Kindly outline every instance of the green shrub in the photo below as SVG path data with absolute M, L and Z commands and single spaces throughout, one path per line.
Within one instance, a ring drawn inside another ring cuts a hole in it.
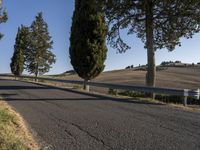
M 116 89 L 109 88 L 108 93 L 108 94 L 113 95 L 117 95 L 118 93 Z
M 143 92 L 131 91 L 127 90 L 129 91 L 125 91 L 119 92 L 119 95 L 127 96 L 132 97 L 146 97 L 146 94 Z

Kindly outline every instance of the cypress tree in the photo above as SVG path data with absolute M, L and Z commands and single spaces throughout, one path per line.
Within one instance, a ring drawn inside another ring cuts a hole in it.
M 71 31 L 70 43 L 69 54 L 70 52 L 71 63 L 74 69 L 80 77 L 84 79 L 85 83 L 89 80 L 90 80 L 96 77 L 103 71 L 105 66 L 104 63 L 106 56 L 107 50 L 106 43 L 107 27 L 105 21 L 105 17 L 101 6 L 97 0 L 75 0 L 75 10 L 73 16 Z M 84 85 L 85 90 L 86 89 L 86 85 Z M 89 90 L 89 86 L 87 87 L 88 89 L 86 90 Z
M 10 66 L 11 68 L 11 72 L 16 76 L 20 76 L 22 73 L 24 69 L 25 55 L 25 50 L 27 50 L 28 43 L 28 39 L 29 31 L 28 27 L 22 26 L 20 27 L 22 28 L 18 28 L 18 34 L 17 32 L 14 48 L 14 53 L 12 59 L 11 57 L 11 62 Z
M 43 19 L 42 13 L 40 11 L 36 17 L 32 24 L 30 28 L 30 38 L 28 51 L 26 53 L 26 68 L 28 72 L 33 73 L 34 73 L 36 77 L 39 75 L 41 75 L 47 72 L 49 72 L 50 69 L 52 64 L 55 63 L 55 56 L 51 51 L 53 43 L 53 41 L 52 41 L 48 31 L 48 26 L 46 22 Z

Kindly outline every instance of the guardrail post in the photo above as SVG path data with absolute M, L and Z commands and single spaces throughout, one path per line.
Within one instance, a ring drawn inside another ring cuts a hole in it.
M 189 90 L 188 89 L 184 89 L 184 94 L 183 105 L 186 106 L 187 106 L 187 100 L 189 95 L 188 92 Z
M 116 96 L 118 96 L 118 90 L 116 88 L 115 95 Z
M 197 89 L 197 95 L 196 99 L 200 100 L 200 89 Z
M 184 96 L 183 105 L 186 106 L 187 106 L 187 101 L 188 97 L 186 96 Z

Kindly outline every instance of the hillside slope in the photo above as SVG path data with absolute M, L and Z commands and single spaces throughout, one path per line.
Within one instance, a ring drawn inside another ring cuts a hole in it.
M 156 84 L 157 87 L 161 87 L 180 88 L 186 88 L 193 89 L 200 88 L 200 68 L 194 67 L 189 67 L 185 68 L 179 67 L 169 67 L 163 70 L 157 71 Z M 145 71 L 130 69 L 122 70 L 117 70 L 105 72 L 103 73 L 93 81 L 102 82 L 116 83 L 132 85 L 145 85 L 145 77 L 146 71 Z M 75 80 L 82 80 L 76 75 L 70 74 L 66 74 L 68 75 L 56 76 L 56 77 L 64 79 Z

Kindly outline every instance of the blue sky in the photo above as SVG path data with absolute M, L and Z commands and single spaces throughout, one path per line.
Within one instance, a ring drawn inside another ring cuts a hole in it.
M 38 12 L 43 12 L 44 19 L 48 23 L 50 35 L 51 35 L 54 42 L 53 48 L 52 52 L 56 55 L 57 61 L 49 73 L 52 74 L 61 73 L 67 70 L 72 69 L 68 52 L 69 46 L 69 40 L 71 24 L 71 20 L 74 8 L 74 0 L 4 0 L 3 5 L 6 9 L 8 13 L 9 19 L 7 23 L 0 25 L 0 30 L 5 36 L 0 42 L 0 73 L 6 73 L 10 72 L 10 60 L 13 54 L 13 47 L 15 42 L 15 38 L 17 31 L 17 29 L 21 24 L 29 26 L 35 18 Z M 139 64 L 146 64 L 146 50 L 145 50 L 142 42 L 134 36 L 128 36 L 124 35 L 124 39 L 129 43 L 132 48 L 124 54 L 118 54 L 116 50 L 112 49 L 108 46 L 109 51 L 108 52 L 107 59 L 105 63 L 106 67 L 105 70 L 120 69 L 132 64 L 135 66 Z M 196 34 L 193 38 L 188 40 L 182 39 L 182 47 L 177 47 L 175 51 L 169 53 L 166 49 L 156 51 L 156 63 L 159 64 L 163 61 L 173 60 L 180 60 L 187 63 L 195 63 L 200 62 L 200 34 Z

